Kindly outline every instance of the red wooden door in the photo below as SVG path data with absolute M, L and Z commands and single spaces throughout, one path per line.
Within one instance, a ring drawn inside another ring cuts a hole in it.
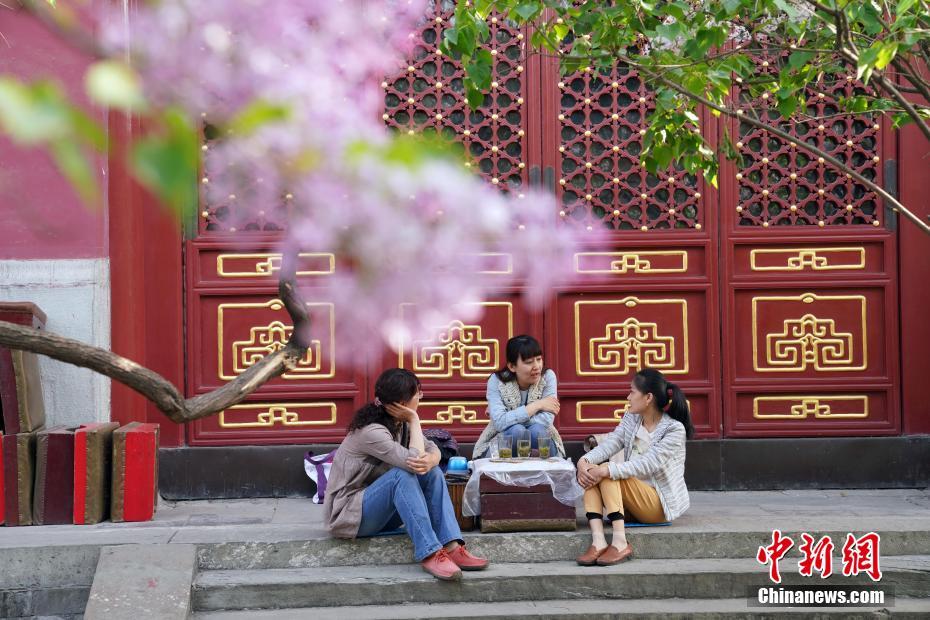
M 187 436 L 193 445 L 291 443 L 339 440 L 355 408 L 368 399 L 372 381 L 385 366 L 412 368 L 424 383 L 423 425 L 449 429 L 461 440 L 474 440 L 488 422 L 484 392 L 488 374 L 503 365 L 506 339 L 523 332 L 542 339 L 547 364 L 557 372 L 562 408 L 557 424 L 568 439 L 608 430 L 619 422 L 632 373 L 644 366 L 659 368 L 687 392 L 698 437 L 898 433 L 898 395 L 895 233 L 885 227 L 878 200 L 852 182 L 753 131 L 740 134 L 743 163 L 723 165 L 720 190 L 675 169 L 653 176 L 641 167 L 638 155 L 652 96 L 635 74 L 620 67 L 609 75 L 588 71 L 560 77 L 555 61 L 527 54 L 528 31 L 519 31 L 497 17 L 488 17 L 496 72 L 485 105 L 476 111 L 466 106 L 460 66 L 437 49 L 452 12 L 448 2 L 438 14 L 422 26 L 408 65 L 384 80 L 384 123 L 401 132 L 435 131 L 462 143 L 471 167 L 500 189 L 518 196 L 529 183 L 549 186 L 560 199 L 560 211 L 551 215 L 583 229 L 607 228 L 607 244 L 584 246 L 572 259 L 580 282 L 557 292 L 543 311 L 529 311 L 516 288 L 501 288 L 484 303 L 480 320 L 470 312 L 435 329 L 430 337 L 356 370 L 332 336 L 339 314 L 322 292 L 312 298 L 316 341 L 301 366 L 219 416 L 190 425 Z M 271 249 L 284 224 L 285 203 L 273 206 L 232 240 L 228 216 L 236 202 L 232 196 L 227 204 L 205 207 L 196 237 L 187 243 L 188 393 L 205 391 L 246 368 L 264 352 L 283 345 L 289 330 L 286 314 L 275 299 L 278 258 Z M 838 119 L 830 127 L 801 129 L 879 180 L 893 147 L 890 130 Z M 332 254 L 304 254 L 300 277 L 304 283 L 322 282 L 340 266 Z M 507 273 L 511 258 L 506 253 L 487 257 L 487 273 Z M 723 128 L 709 115 L 702 126 L 713 142 Z M 826 96 L 816 102 L 821 113 L 834 103 Z
M 788 142 L 752 127 L 730 124 L 742 160 L 739 166 L 729 161 L 722 170 L 722 224 L 725 272 L 724 328 L 726 431 L 729 436 L 892 435 L 900 431 L 896 233 L 888 227 L 881 199 L 858 182 Z M 839 98 L 852 96 L 859 87 L 851 75 L 841 75 L 811 89 L 808 109 L 813 115 L 831 120 L 798 122 L 790 126 L 792 134 L 851 164 L 856 171 L 882 185 L 895 176 L 893 165 L 886 165 L 895 155 L 894 133 L 880 121 L 839 115 Z M 757 58 L 759 73 L 778 71 L 775 58 Z M 764 107 L 768 103 L 760 98 L 755 104 Z

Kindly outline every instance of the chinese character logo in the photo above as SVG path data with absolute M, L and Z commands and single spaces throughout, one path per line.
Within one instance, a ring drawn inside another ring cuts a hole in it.
M 794 546 L 794 542 L 790 537 L 782 536 L 781 531 L 776 529 L 772 533 L 772 541 L 771 545 L 759 547 L 756 558 L 758 562 L 764 565 L 770 564 L 769 571 L 771 581 L 775 583 L 781 583 L 781 578 L 778 567 L 778 561 Z
M 882 576 L 879 564 L 879 556 L 880 536 L 874 532 L 870 532 L 857 539 L 852 533 L 847 534 L 847 538 L 842 550 L 842 556 L 843 566 L 842 571 L 844 576 L 854 576 L 864 572 L 874 581 L 879 581 Z

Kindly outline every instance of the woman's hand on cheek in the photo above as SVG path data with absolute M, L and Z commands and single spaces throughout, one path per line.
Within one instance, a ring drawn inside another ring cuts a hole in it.
M 385 404 L 385 408 L 390 416 L 398 420 L 405 422 L 409 422 L 416 418 L 418 413 L 414 410 L 402 405 L 395 403 Z

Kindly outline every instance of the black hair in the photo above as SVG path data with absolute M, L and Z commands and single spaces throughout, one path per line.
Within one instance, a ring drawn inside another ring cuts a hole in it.
M 660 371 L 650 368 L 645 368 L 636 373 L 633 379 L 633 385 L 640 392 L 644 394 L 652 394 L 656 404 L 660 411 L 664 411 L 684 426 L 687 439 L 692 438 L 694 431 L 686 398 L 681 389 L 675 384 L 668 381 Z
M 538 340 L 528 335 L 519 335 L 509 339 L 506 346 L 506 359 L 508 364 L 517 364 L 519 359 L 530 360 L 543 354 L 541 346 Z M 494 372 L 500 381 L 506 383 L 516 379 L 516 375 L 505 365 L 501 370 Z
M 402 427 L 402 423 L 388 413 L 385 405 L 395 403 L 405 403 L 412 399 L 420 389 L 420 382 L 416 375 L 409 370 L 398 368 L 390 368 L 381 373 L 375 384 L 375 401 L 368 403 L 357 410 L 347 429 L 347 432 L 360 429 L 370 424 L 376 423 L 385 426 L 396 438 Z

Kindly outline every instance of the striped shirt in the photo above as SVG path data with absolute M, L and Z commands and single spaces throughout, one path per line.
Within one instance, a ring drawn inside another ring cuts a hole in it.
M 620 479 L 634 477 L 641 478 L 652 477 L 666 518 L 671 522 L 686 511 L 691 504 L 684 478 L 686 431 L 681 423 L 664 414 L 654 430 L 652 443 L 644 454 L 633 456 L 632 451 L 635 436 L 642 423 L 642 417 L 634 413 L 626 413 L 615 430 L 608 434 L 598 446 L 582 457 L 594 465 L 608 460 L 614 454 L 623 449 L 626 459 L 622 464 L 608 463 L 611 479 Z

